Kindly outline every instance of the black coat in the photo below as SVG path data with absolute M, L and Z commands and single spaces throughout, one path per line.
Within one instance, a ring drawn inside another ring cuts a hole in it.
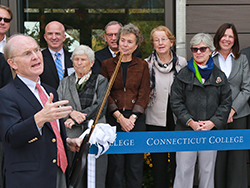
M 11 70 L 9 65 L 5 59 L 2 53 L 0 53 L 0 88 L 1 88 L 7 84 L 13 79 Z
M 201 121 L 210 120 L 215 124 L 215 129 L 224 129 L 227 122 L 228 116 L 231 109 L 232 100 L 231 97 L 231 91 L 229 83 L 224 73 L 215 65 L 210 76 L 203 85 L 201 84 L 195 76 L 193 72 L 186 66 L 179 73 L 176 77 L 171 88 L 171 92 L 170 101 L 173 113 L 177 116 L 177 121 L 175 130 L 193 130 L 188 126 L 186 125 L 187 121 L 191 118 L 196 121 L 201 120 Z

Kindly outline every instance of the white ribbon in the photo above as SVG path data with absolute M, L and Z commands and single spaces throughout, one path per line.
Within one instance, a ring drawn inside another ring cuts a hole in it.
M 96 147 L 97 145 L 98 150 L 97 154 L 94 156 L 97 158 L 101 155 L 105 153 L 109 148 L 109 143 L 113 143 L 115 141 L 116 137 L 116 128 L 114 125 L 113 127 L 108 124 L 102 123 L 98 123 L 97 125 L 96 123 L 94 130 L 91 135 L 89 142 L 92 146 L 93 143 Z M 84 138 L 86 134 L 89 134 L 91 127 L 92 126 L 94 121 L 92 120 L 90 120 L 88 124 L 88 126 L 89 128 L 80 135 L 80 138 Z
M 105 153 L 109 148 L 109 143 L 113 143 L 115 141 L 116 137 L 116 128 L 115 126 L 111 127 L 109 124 L 99 123 L 95 126 L 93 133 L 92 131 L 92 133 L 89 142 L 92 146 L 92 144 L 96 146 L 98 150 L 97 153 L 98 154 L 88 154 L 87 175 L 87 187 L 90 188 L 95 188 L 95 177 L 96 171 L 95 173 L 96 166 L 95 168 L 96 163 L 96 159 L 101 155 Z M 90 133 L 91 125 L 92 127 L 94 121 L 92 120 L 90 120 L 88 124 L 88 129 L 83 132 L 80 136 L 79 138 L 83 138 L 88 134 Z

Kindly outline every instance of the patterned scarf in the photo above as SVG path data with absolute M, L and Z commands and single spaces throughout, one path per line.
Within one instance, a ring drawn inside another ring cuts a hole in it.
M 78 93 L 83 89 L 85 84 L 86 84 L 87 81 L 90 77 L 92 73 L 92 71 L 91 69 L 88 73 L 81 78 L 78 77 L 77 73 L 75 74 L 76 76 L 76 86 Z
M 159 63 L 158 57 L 155 50 L 154 50 L 150 56 L 146 59 L 144 59 L 148 62 L 150 75 L 150 97 L 149 101 L 148 106 L 152 106 L 156 97 L 155 84 L 156 86 L 155 77 L 155 73 L 154 69 L 156 66 L 156 62 L 161 68 L 163 65 Z M 172 49 L 171 51 L 173 56 L 172 61 L 172 69 L 168 72 L 174 71 L 175 76 L 177 72 L 176 67 L 176 63 L 178 59 L 175 52 Z

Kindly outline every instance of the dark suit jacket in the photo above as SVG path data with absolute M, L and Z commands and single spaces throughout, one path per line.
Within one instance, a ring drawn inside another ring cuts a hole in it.
M 56 188 L 57 170 L 57 162 L 54 160 L 57 159 L 57 148 L 55 140 L 56 137 L 49 122 L 45 123 L 42 129 L 42 134 L 41 136 L 38 130 L 34 118 L 34 114 L 41 110 L 42 106 L 37 99 L 29 89 L 17 76 L 13 81 L 0 90 L 0 120 L 1 124 L 0 129 L 0 135 L 2 139 L 5 157 L 3 172 L 5 188 L 21 188 L 25 187 L 48 188 Z M 66 134 L 65 127 L 60 120 L 60 130 L 62 139 L 66 149 Z M 54 95 L 54 101 L 56 101 L 58 97 L 56 91 L 52 88 L 46 85 L 43 85 L 47 92 L 47 93 L 52 92 Z
M 53 58 L 48 48 L 42 51 L 44 62 L 44 70 L 42 74 L 40 75 L 41 81 L 41 82 L 46 84 L 56 89 L 58 88 L 59 84 L 59 79 L 55 63 Z M 71 60 L 70 61 L 71 53 L 65 50 L 64 51 L 65 69 L 64 77 L 68 76 L 67 69 L 73 67 L 73 64 Z
M 2 53 L 0 53 L 0 88 L 1 88 L 7 84 L 13 79 L 11 70 L 9 65 L 5 59 Z
M 101 50 L 100 50 L 96 52 L 95 53 L 95 62 L 92 68 L 93 72 L 96 72 L 98 74 L 100 73 L 101 67 L 102 62 L 107 59 L 112 58 L 112 55 L 109 49 L 108 50 L 108 46 L 106 46 L 106 47 Z M 141 58 L 142 56 L 140 51 L 137 51 L 133 54 L 137 57 Z
M 250 63 L 250 47 L 248 47 L 243 49 L 239 52 L 243 53 L 241 54 L 245 54 L 248 60 L 249 65 Z

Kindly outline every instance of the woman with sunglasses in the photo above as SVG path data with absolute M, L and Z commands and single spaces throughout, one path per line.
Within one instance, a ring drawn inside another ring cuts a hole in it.
M 247 117 L 250 113 L 250 108 L 248 102 L 250 94 L 250 77 L 249 66 L 248 61 L 245 55 L 239 53 L 239 41 L 237 31 L 234 25 L 229 23 L 223 23 L 218 29 L 214 37 L 214 44 L 216 49 L 212 56 L 216 65 L 224 72 L 228 79 L 232 92 L 232 104 L 230 113 L 227 122 L 227 129 L 247 129 Z M 215 176 L 215 186 L 218 188 L 248 188 L 247 175 L 247 163 L 246 159 L 247 155 L 246 150 L 239 150 L 231 151 L 219 151 L 217 156 Z
M 149 102 L 148 107 L 146 110 L 146 121 L 147 131 L 173 131 L 175 127 L 173 115 L 170 107 L 169 100 L 170 90 L 175 76 L 180 69 L 186 66 L 187 62 L 185 58 L 177 55 L 171 48 L 175 45 L 175 37 L 167 27 L 163 26 L 158 26 L 151 31 L 150 38 L 150 42 L 154 50 L 150 56 L 146 59 L 144 59 L 148 62 L 150 73 L 150 89 L 151 89 Z M 166 151 L 165 153 L 151 153 L 153 168 L 152 167 L 153 172 L 154 188 L 167 188 L 172 187 L 172 179 L 174 178 L 175 168 L 175 153 L 170 153 L 170 163 L 169 160 L 169 155 Z M 171 171 L 168 170 L 170 166 Z
M 186 67 L 181 70 L 175 78 L 171 91 L 170 101 L 173 113 L 176 115 L 177 119 L 175 131 L 206 131 L 219 129 L 223 129 L 226 124 L 231 105 L 231 92 L 229 84 L 225 75 L 218 67 L 214 65 L 214 61 L 210 56 L 214 49 L 212 37 L 208 34 L 198 33 L 191 39 L 190 44 L 193 56 Z M 214 171 L 217 151 L 189 151 L 187 152 L 176 152 L 176 174 L 174 182 L 174 188 L 193 188 L 194 172 L 196 162 L 198 159 L 198 169 L 199 173 L 198 177 L 199 183 L 198 188 L 214 188 Z

